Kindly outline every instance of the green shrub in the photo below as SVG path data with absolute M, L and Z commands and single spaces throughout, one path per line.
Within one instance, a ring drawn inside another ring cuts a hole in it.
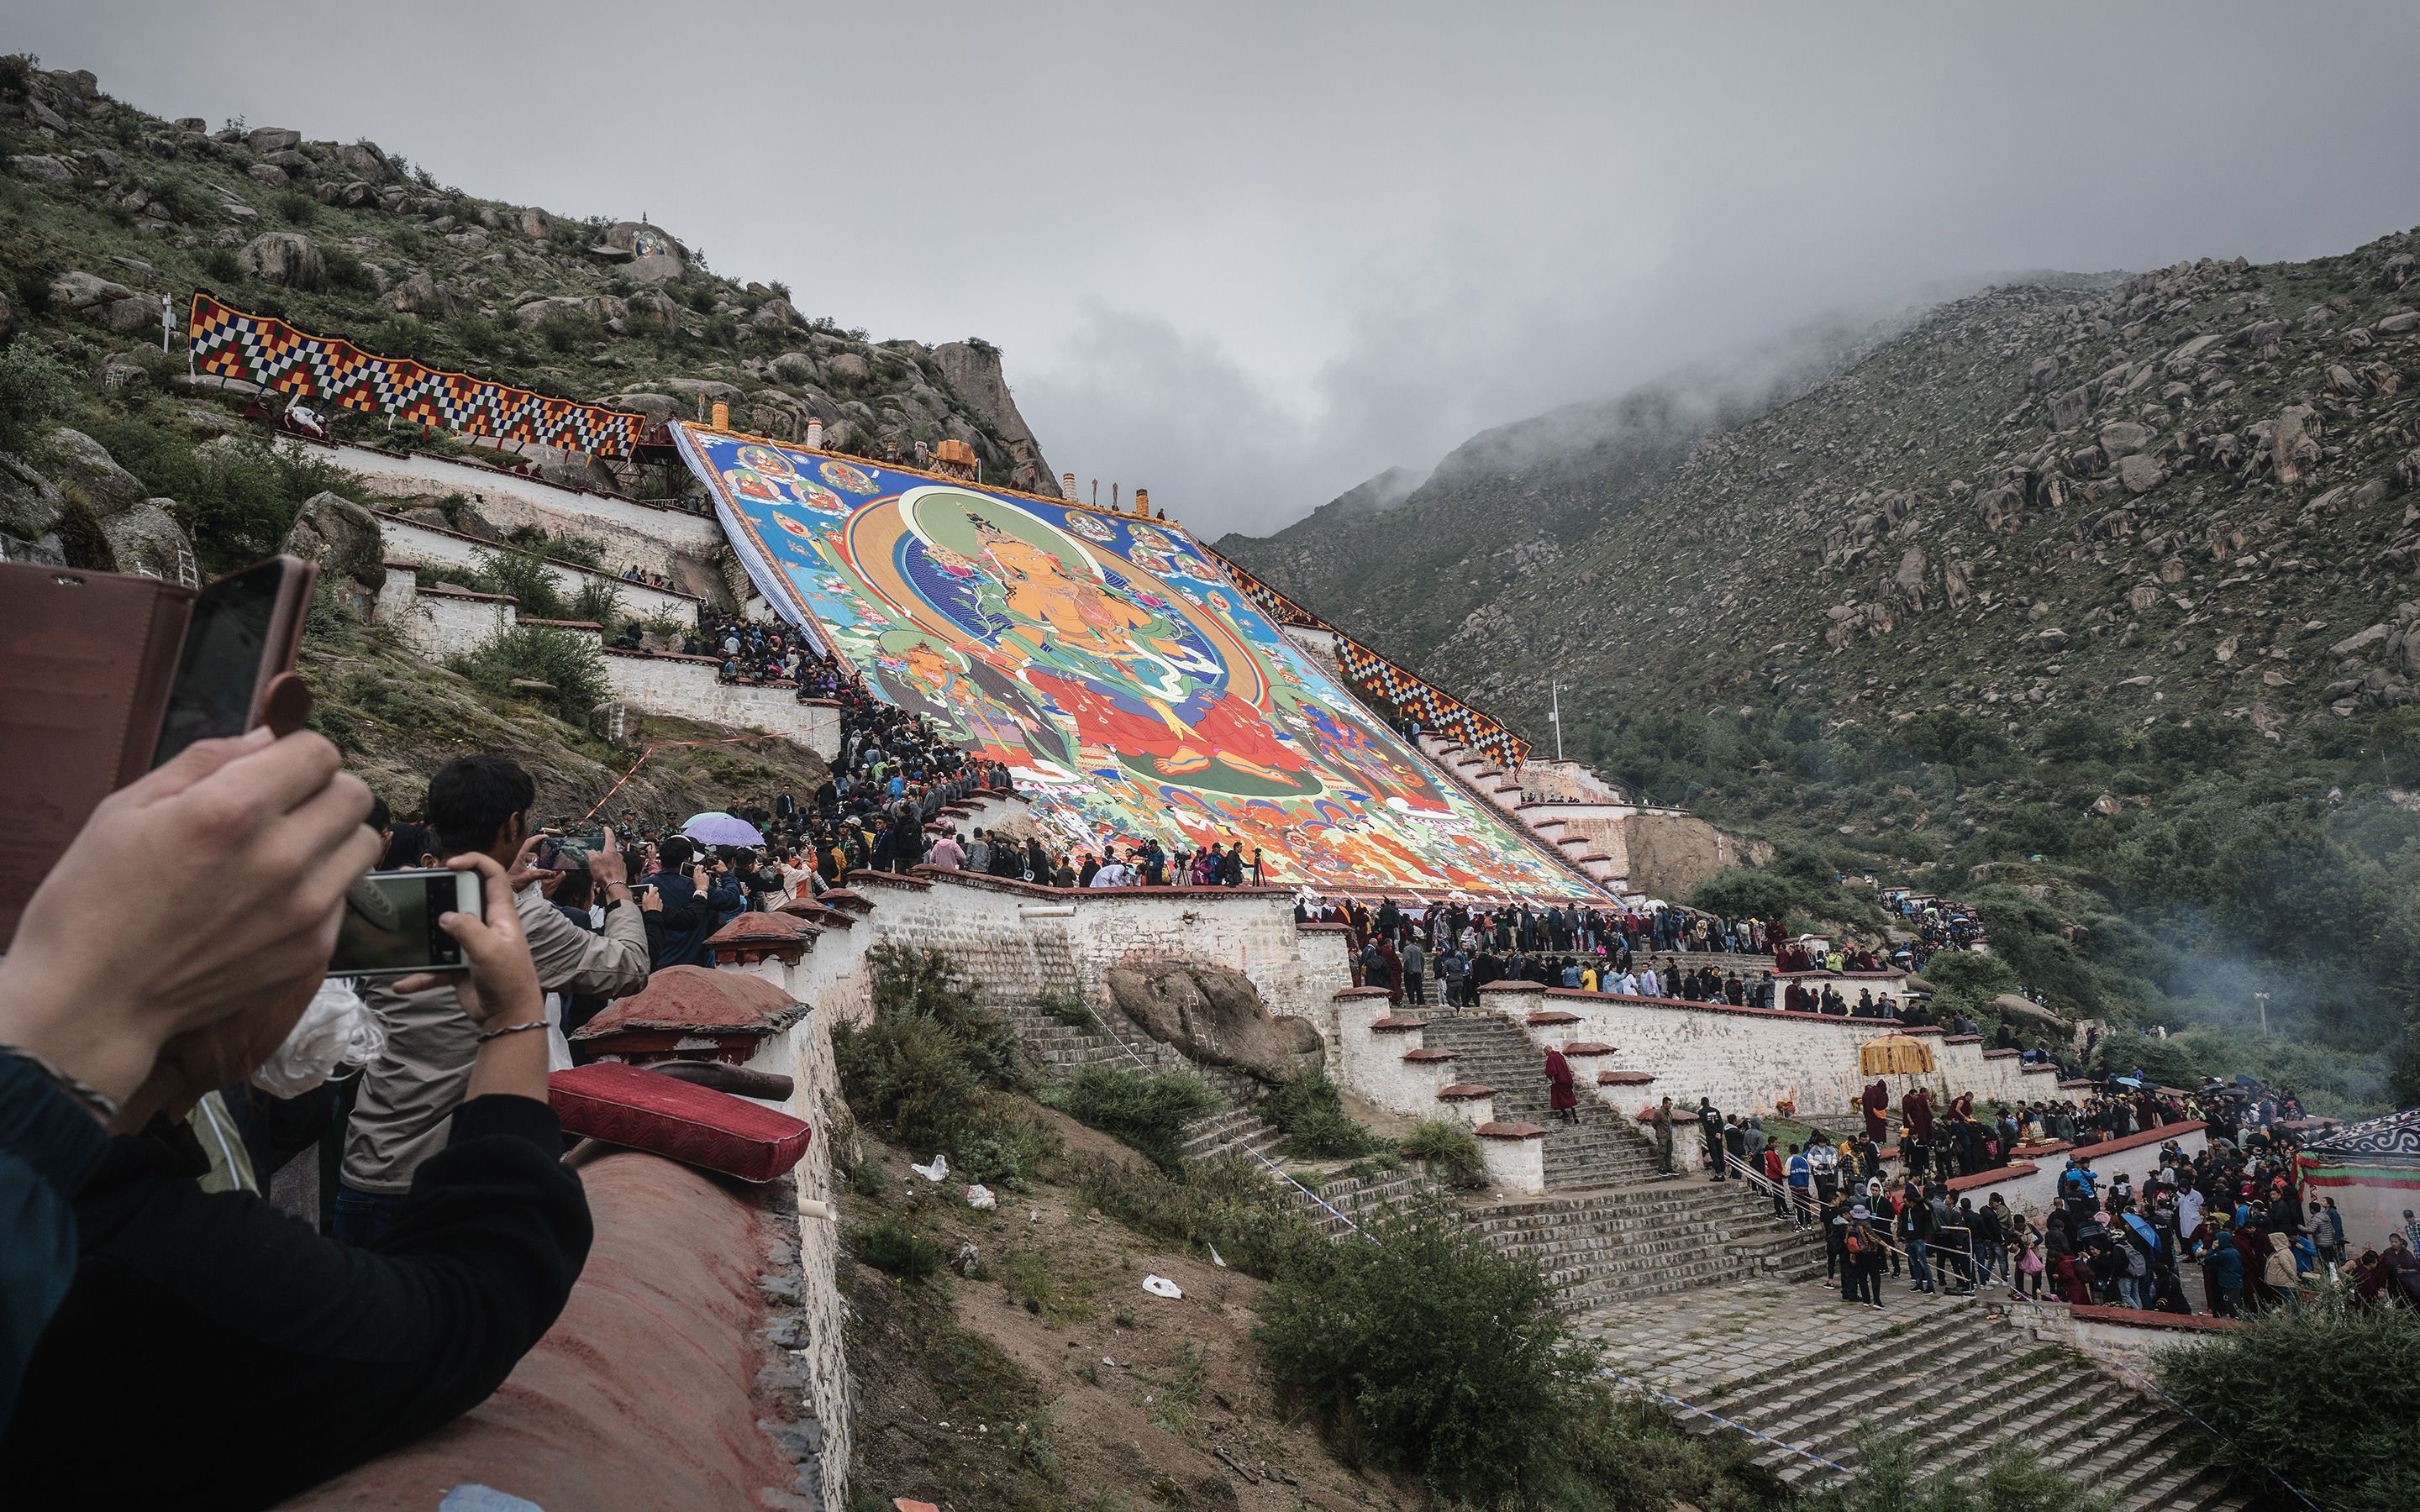
M 205 458 L 166 423 L 153 420 L 156 409 L 92 426 L 91 434 L 153 493 L 175 501 L 172 512 L 192 537 L 204 577 L 216 576 L 275 553 L 306 500 L 321 490 L 357 498 L 357 479 L 297 445 L 277 446 L 241 439 L 231 448 L 216 448 Z
M 2287 1309 L 2263 1314 L 2240 1330 L 2159 1353 L 2155 1367 L 2162 1386 L 2219 1433 L 2218 1459 L 2236 1468 L 2246 1485 L 2274 1486 L 2262 1472 L 2273 1472 L 2335 1512 L 2398 1512 L 2409 1505 L 2413 1466 L 2420 1466 L 2420 1314 L 2407 1307 L 2363 1308 L 2334 1293 L 2321 1293 Z
M 1092 1127 L 1111 1134 L 1147 1156 L 1164 1171 L 1175 1171 L 1182 1163 L 1178 1148 L 1186 1122 L 1218 1105 L 1218 1094 L 1197 1075 L 1180 1072 L 1156 1074 L 1103 1066 L 1086 1066 L 1066 1081 L 1044 1090 L 1041 1101 Z
M 1037 1000 L 1037 1006 L 1044 1014 L 1055 1022 L 1071 1027 L 1089 1028 L 1095 1025 L 1095 1016 L 1077 993 L 1063 990 L 1043 993 Z
M 611 696 L 600 653 L 592 640 L 540 626 L 516 625 L 448 665 L 485 689 L 504 697 L 537 702 L 566 722 L 582 723 L 594 708 Z M 544 691 L 512 687 L 517 678 L 549 685 Z
M 1485 1183 L 1486 1170 L 1483 1156 L 1469 1125 L 1456 1119 L 1440 1118 L 1419 1120 L 1399 1145 L 1404 1157 L 1423 1161 L 1432 1175 L 1451 1185 L 1472 1189 Z
M 618 593 L 610 582 L 587 578 L 565 604 L 565 619 L 595 623 L 605 628 L 609 634 L 614 632 L 625 618 Z
M 79 387 L 72 370 L 30 340 L 20 336 L 0 349 L 0 451 L 17 452 L 47 428 L 48 423 L 68 412 L 77 401 Z
M 1329 1242 L 1307 1221 L 1312 1209 L 1255 1163 L 1241 1158 L 1190 1164 L 1171 1175 L 1151 1168 L 1138 1168 L 1100 1156 L 1078 1156 L 1066 1162 L 1068 1177 L 1091 1206 L 1156 1243 L 1181 1246 L 1204 1258 L 1211 1248 L 1233 1269 L 1265 1279 L 1298 1265 L 1322 1263 Z
M 1025 1084 L 1012 1029 L 976 1004 L 963 979 L 943 952 L 884 945 L 869 950 L 874 1014 L 867 1026 L 836 1027 L 833 1046 L 845 1095 L 860 1119 L 888 1125 L 893 1139 L 919 1156 L 946 1152 L 955 1174 L 972 1181 L 1016 1183 L 1056 1150 L 1056 1138 L 1008 1092 Z
M 1322 1069 L 1311 1067 L 1280 1087 L 1260 1103 L 1255 1111 L 1285 1134 L 1293 1155 L 1304 1158 L 1351 1158 L 1367 1154 L 1378 1148 L 1378 1142 L 1344 1111 L 1338 1089 Z
M 299 191 L 287 191 L 277 195 L 272 205 L 278 216 L 291 225 L 307 226 L 318 218 L 321 207 L 312 195 Z
M 1565 1475 L 1564 1435 L 1596 1391 L 1597 1352 L 1569 1334 L 1552 1287 L 1535 1261 L 1508 1258 L 1486 1245 L 1449 1205 L 1423 1205 L 1365 1226 L 1376 1243 L 1349 1241 L 1329 1246 L 1323 1261 L 1293 1267 L 1263 1293 L 1256 1334 L 1284 1402 L 1313 1416 L 1343 1457 L 1420 1478 L 1444 1501 L 1485 1506 L 1538 1504 L 1547 1488 Z
M 482 591 L 508 595 L 516 600 L 520 615 L 532 619 L 571 619 L 551 570 L 544 561 L 524 551 L 508 550 L 481 550 L 475 553 L 473 570 Z
M 858 1259 L 903 1280 L 917 1284 L 928 1279 L 940 1270 L 944 1257 L 940 1246 L 920 1235 L 896 1217 L 887 1217 L 873 1225 L 859 1230 L 852 1236 L 852 1247 Z

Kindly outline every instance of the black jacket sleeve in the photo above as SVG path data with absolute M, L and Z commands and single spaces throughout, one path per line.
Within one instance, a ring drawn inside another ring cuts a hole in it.
M 559 1164 L 560 1130 L 551 1108 L 526 1097 L 487 1096 L 462 1104 L 446 1149 L 422 1165 L 395 1224 L 375 1249 L 355 1249 L 326 1239 L 249 1193 L 202 1194 L 192 1180 L 188 1153 L 155 1136 L 118 1140 L 77 1204 L 84 1249 L 73 1287 L 36 1350 L 15 1418 L 0 1441 L 0 1482 L 13 1505 L 113 1504 L 217 1508 L 263 1507 L 443 1425 L 489 1396 L 561 1313 L 593 1237 L 579 1178 Z M 141 1424 L 141 1451 L 94 1456 L 110 1424 Z

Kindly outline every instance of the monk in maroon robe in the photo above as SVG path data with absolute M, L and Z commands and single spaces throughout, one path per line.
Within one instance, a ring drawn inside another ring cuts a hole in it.
M 1913 1131 L 1918 1139 L 1930 1145 L 1933 1137 L 1934 1124 L 1930 1095 L 1922 1087 L 1911 1089 L 1901 1100 L 1902 1117 L 1908 1128 Z
M 1568 1121 L 1576 1124 L 1576 1101 L 1574 1072 L 1559 1048 L 1548 1048 L 1545 1057 L 1545 1072 L 1550 1084 L 1550 1108 Z
M 1885 1081 L 1880 1076 L 1865 1089 L 1862 1100 L 1865 1136 L 1879 1143 L 1886 1134 L 1886 1116 L 1889 1105 L 1889 1098 Z

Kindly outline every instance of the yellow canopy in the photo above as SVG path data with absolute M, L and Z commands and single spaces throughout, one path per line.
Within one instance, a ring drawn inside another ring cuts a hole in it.
M 1936 1069 L 1932 1048 L 1921 1039 L 1900 1034 L 1887 1034 L 1866 1042 L 1860 1049 L 1861 1075 L 1903 1074 L 1931 1074 Z

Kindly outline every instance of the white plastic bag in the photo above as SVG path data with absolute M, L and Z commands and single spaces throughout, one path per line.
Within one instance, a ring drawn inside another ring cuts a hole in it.
M 997 1206 L 995 1195 L 986 1187 L 981 1184 L 973 1184 L 967 1188 L 966 1200 L 970 1208 L 978 1210 L 992 1210 Z
M 385 1029 L 354 989 L 351 978 L 326 978 L 280 1047 L 251 1077 L 251 1084 L 277 1096 L 291 1098 L 318 1087 L 342 1065 L 366 1066 L 384 1051 Z
M 1143 1288 L 1153 1295 L 1171 1300 L 1182 1299 L 1182 1291 L 1175 1283 L 1156 1274 L 1147 1274 L 1141 1283 Z
M 948 1175 L 949 1167 L 945 1153 L 936 1155 L 931 1165 L 919 1165 L 911 1162 L 908 1168 L 931 1182 L 939 1182 Z

